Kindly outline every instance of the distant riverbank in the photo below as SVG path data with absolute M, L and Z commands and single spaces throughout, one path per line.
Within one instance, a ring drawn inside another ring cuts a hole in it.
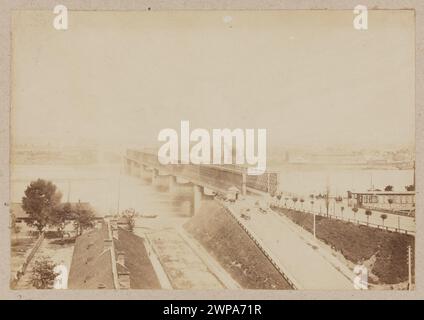
M 392 185 L 395 191 L 405 191 L 405 186 L 413 184 L 414 178 L 414 170 L 410 169 L 403 170 L 397 169 L 370 169 L 354 167 L 332 166 L 328 166 L 294 165 L 282 165 L 269 168 L 279 172 L 279 176 L 280 190 L 306 196 L 310 194 L 322 194 L 326 193 L 327 186 L 329 187 L 331 196 L 346 196 L 348 191 L 365 191 L 371 188 L 377 188 L 383 190 L 385 186 Z

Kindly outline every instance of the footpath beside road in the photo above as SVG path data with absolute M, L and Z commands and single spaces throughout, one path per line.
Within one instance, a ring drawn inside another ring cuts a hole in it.
M 203 247 L 201 244 L 190 235 L 189 235 L 182 227 L 178 229 L 179 234 L 186 242 L 191 248 L 202 260 L 208 268 L 219 280 L 225 288 L 230 289 L 240 289 L 242 288 L 227 272 Z
M 309 237 L 306 232 L 295 227 L 292 222 L 287 219 L 283 219 L 274 212 L 262 213 L 253 205 L 254 199 L 249 199 L 239 201 L 234 204 L 226 204 L 227 208 L 231 211 L 232 215 L 246 228 L 253 237 L 255 237 L 270 257 L 279 267 L 293 283 L 297 289 L 318 290 L 353 290 L 352 275 L 347 274 L 350 270 L 340 264 L 335 260 L 330 258 L 321 252 L 318 246 L 311 241 L 308 241 Z M 245 219 L 241 217 L 241 213 L 249 208 L 250 219 Z
M 169 228 L 169 229 L 153 231 L 146 234 L 149 240 L 151 246 L 170 282 L 173 289 L 221 289 L 226 288 L 215 274 L 208 267 L 203 260 L 190 246 L 181 236 L 175 228 Z
M 143 242 L 145 246 L 148 256 L 155 272 L 161 286 L 161 289 L 165 289 L 169 290 L 172 289 L 172 286 L 169 279 L 160 262 L 153 248 L 147 235 L 146 234 L 143 238 Z
M 381 217 L 383 213 L 376 210 L 371 210 L 372 214 L 368 218 L 364 208 L 359 208 L 357 213 L 354 212 L 345 199 L 342 202 L 336 202 L 332 201 L 329 205 L 328 214 L 333 218 L 335 218 L 376 228 L 389 229 L 393 231 L 415 235 L 416 226 L 414 217 L 385 212 L 386 219 L 383 221 Z M 326 216 L 326 204 L 324 199 L 315 199 L 313 204 L 310 203 L 311 199 L 305 198 L 305 202 L 302 204 L 298 202 L 294 204 L 291 198 L 286 201 L 287 195 L 283 195 L 282 199 L 279 201 L 274 200 L 273 202 L 276 206 L 288 209 L 295 209 L 307 213 Z

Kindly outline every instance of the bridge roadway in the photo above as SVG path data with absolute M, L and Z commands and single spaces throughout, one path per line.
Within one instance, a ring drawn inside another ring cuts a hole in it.
M 213 192 L 228 194 L 230 188 L 236 187 L 238 191 L 232 191 L 246 196 L 247 191 L 266 193 L 272 193 L 277 190 L 278 184 L 278 175 L 274 172 L 266 172 L 262 175 L 254 176 L 247 175 L 247 168 L 239 166 L 227 165 L 206 165 L 180 164 L 164 165 L 159 162 L 156 154 L 135 150 L 128 150 L 125 159 L 125 165 L 127 173 L 131 175 L 143 175 L 147 173 L 151 174 L 153 185 L 158 180 L 168 179 L 166 182 L 171 190 L 177 183 L 185 183 L 189 182 L 193 184 L 194 198 L 194 213 L 200 206 L 200 202 L 203 197 L 206 197 Z

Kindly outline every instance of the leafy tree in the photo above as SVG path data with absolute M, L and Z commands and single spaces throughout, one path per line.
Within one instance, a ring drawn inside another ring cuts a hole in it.
M 388 216 L 387 215 L 387 214 L 381 214 L 380 217 L 382 220 L 383 227 L 384 225 L 385 218 L 386 220 Z
M 72 218 L 74 222 L 74 226 L 77 233 L 77 235 L 81 235 L 84 230 L 94 227 L 94 220 L 95 216 L 92 210 L 88 208 L 83 208 L 80 203 L 78 203 L 75 210 L 73 210 L 72 214 Z
M 369 218 L 372 214 L 372 211 L 368 209 L 365 211 L 365 213 L 367 217 L 367 225 L 369 225 Z
M 130 208 L 132 209 L 126 209 L 123 213 L 123 217 L 126 219 L 129 231 L 132 232 L 134 231 L 135 223 L 135 218 L 137 215 L 135 209 Z
M 393 191 L 393 186 L 391 185 L 387 185 L 384 189 L 384 191 Z
M 31 279 L 31 283 L 35 288 L 40 289 L 48 289 L 52 288 L 55 279 L 58 275 L 58 273 L 54 272 L 54 268 L 57 267 L 55 263 L 47 257 L 42 257 L 34 262 L 34 265 L 32 269 Z
M 341 212 L 341 216 L 343 219 L 343 213 L 345 208 L 343 207 L 345 206 L 341 206 L 340 208 Z
M 311 205 L 311 210 L 313 213 L 314 205 L 314 201 L 312 200 L 310 201 Z
M 390 206 L 390 209 L 392 209 L 392 205 L 394 201 L 394 200 L 390 198 L 389 197 L 388 202 Z
M 354 213 L 354 218 L 356 221 L 356 214 L 358 211 L 359 210 L 358 207 L 353 207 L 352 210 Z
M 53 214 L 60 204 L 61 194 L 53 183 L 39 178 L 38 180 L 31 182 L 25 191 L 25 195 L 22 199 L 22 209 L 28 214 L 29 218 L 27 221 L 28 225 L 36 227 L 39 232 L 42 232 L 44 228 L 48 225 Z
M 407 185 L 409 186 L 405 186 L 406 191 L 415 191 L 415 185 Z
M 70 203 L 66 203 L 59 209 L 54 211 L 51 216 L 50 219 L 50 224 L 57 227 L 58 230 L 62 236 L 63 238 L 63 231 L 65 227 L 67 222 L 73 219 L 73 215 L 72 208 Z
M 297 197 L 293 197 L 292 199 L 293 203 L 293 208 L 294 208 L 296 203 L 298 200 L 298 198 Z
M 16 216 L 12 211 L 11 216 L 11 221 L 10 226 L 13 233 L 17 236 L 18 233 L 20 232 L 21 228 L 17 223 L 16 218 Z
M 303 211 L 303 205 L 305 201 L 302 197 L 300 200 L 301 204 L 301 208 Z

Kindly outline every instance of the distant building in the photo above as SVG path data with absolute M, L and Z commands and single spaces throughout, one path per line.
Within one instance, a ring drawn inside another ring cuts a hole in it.
M 10 213 L 14 215 L 15 221 L 17 223 L 21 223 L 29 220 L 29 218 L 28 214 L 24 211 L 22 207 L 22 203 L 11 203 L 10 206 Z
M 98 222 L 96 229 L 85 233 L 77 238 L 75 245 L 70 269 L 68 285 L 68 289 L 160 289 L 161 287 L 149 257 L 150 253 L 144 243 L 144 239 L 135 235 L 130 232 L 118 227 L 116 219 L 109 223 L 105 222 Z
M 404 212 L 402 213 L 415 214 L 415 191 L 405 192 L 383 191 L 368 191 L 366 192 L 348 192 L 348 200 L 349 206 L 354 207 L 362 208 L 385 211 Z
M 15 220 L 17 223 L 21 223 L 29 220 L 29 215 L 24 211 L 22 207 L 22 203 L 14 202 L 10 204 L 10 214 L 14 214 Z M 78 210 L 76 209 L 85 210 L 93 210 L 88 202 L 72 202 L 71 204 L 70 202 L 71 208 L 71 210 Z M 61 203 L 59 208 L 63 208 L 63 206 L 67 203 Z

